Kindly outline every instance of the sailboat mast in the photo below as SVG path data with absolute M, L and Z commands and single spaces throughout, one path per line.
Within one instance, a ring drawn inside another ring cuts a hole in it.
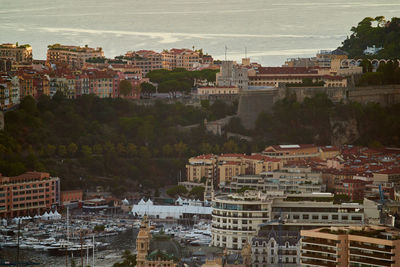
M 92 267 L 96 266 L 95 265 L 95 234 L 93 234 L 93 248 L 92 263 Z

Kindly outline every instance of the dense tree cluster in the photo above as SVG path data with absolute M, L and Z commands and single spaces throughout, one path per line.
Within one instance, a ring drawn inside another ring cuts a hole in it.
M 38 102 L 29 96 L 23 99 L 19 108 L 5 114 L 5 130 L 0 132 L 0 172 L 4 175 L 18 175 L 26 171 L 48 171 L 53 175 L 62 177 L 62 189 L 79 187 L 84 188 L 97 185 L 109 187 L 116 193 L 131 190 L 136 190 L 135 186 L 156 187 L 175 183 L 180 171 L 184 171 L 184 167 L 189 156 L 205 153 L 238 152 L 248 150 L 248 144 L 213 135 L 207 132 L 203 124 L 204 119 L 212 120 L 233 114 L 237 108 L 218 101 L 205 107 L 186 106 L 180 103 L 168 104 L 157 102 L 153 105 L 138 105 L 131 101 L 123 99 L 101 99 L 89 94 L 75 100 L 67 100 L 60 94 L 56 94 L 52 99 L 42 96 Z M 180 127 L 199 123 L 199 126 L 187 130 Z
M 352 27 L 351 31 L 352 33 L 342 44 L 341 49 L 349 53 L 349 58 L 355 58 L 364 57 L 364 50 L 368 47 L 374 46 L 383 48 L 378 54 L 373 56 L 374 57 L 388 59 L 396 59 L 400 58 L 400 18 L 393 17 L 390 21 L 386 21 L 383 15 L 375 18 L 368 17 L 362 20 L 356 27 Z
M 381 85 L 400 84 L 400 69 L 398 61 L 389 61 L 386 63 L 381 63 L 375 73 L 372 70 L 372 66 L 371 62 L 367 60 L 363 60 L 361 64 L 363 68 L 364 73 L 359 81 L 359 86 L 377 85 Z
M 301 103 L 297 102 L 295 96 L 290 96 L 276 103 L 271 114 L 262 113 L 258 118 L 255 129 L 252 134 L 256 142 L 266 144 L 299 143 L 314 143 L 322 145 L 330 144 L 332 135 L 332 126 L 330 122 L 332 119 L 345 121 L 346 120 L 354 120 L 360 136 L 356 144 L 368 146 L 400 146 L 400 104 L 395 105 L 388 107 L 383 107 L 378 104 L 370 103 L 366 105 L 362 105 L 356 102 L 347 104 L 333 104 L 325 94 L 320 94 L 311 98 L 307 98 Z
M 146 76 L 152 82 L 158 84 L 158 92 L 163 93 L 169 93 L 172 97 L 176 97 L 178 93 L 183 93 L 188 92 L 194 85 L 196 80 L 205 80 L 208 82 L 215 82 L 217 70 L 206 69 L 199 71 L 188 71 L 182 68 L 178 68 L 171 71 L 163 69 L 151 71 Z

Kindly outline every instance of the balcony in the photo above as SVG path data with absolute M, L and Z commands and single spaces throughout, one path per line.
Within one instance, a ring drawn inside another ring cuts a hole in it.
M 354 242 L 350 242 L 350 248 L 361 249 L 366 249 L 378 252 L 385 253 L 391 253 L 392 248 L 380 248 L 376 246 L 372 245 L 363 244 Z
M 336 263 L 332 263 L 324 262 L 316 260 L 308 259 L 301 259 L 301 264 L 304 265 L 308 265 L 322 267 L 336 267 Z
M 337 260 L 337 258 L 332 256 L 324 255 L 323 255 L 319 253 L 307 252 L 303 253 L 302 251 L 301 256 L 303 258 L 310 258 L 319 260 L 323 260 L 327 261 L 336 262 Z
M 219 230 L 229 231 L 240 232 L 252 233 L 256 231 L 252 229 L 250 230 L 246 228 L 241 228 L 222 226 L 214 225 L 213 224 L 212 229 Z
M 312 251 L 321 252 L 319 253 L 324 253 L 335 254 L 336 256 L 337 252 L 336 249 L 333 249 L 328 247 L 313 245 L 309 245 L 303 244 L 302 249 L 303 250 Z
M 351 255 L 350 258 L 349 263 L 358 263 L 364 265 L 372 265 L 376 266 L 389 267 L 393 266 L 394 262 L 392 261 L 389 262 L 385 261 L 376 260 L 368 258 L 369 259 L 361 258 L 355 258 L 355 257 Z
M 352 255 L 362 257 L 366 257 L 380 260 L 384 260 L 391 261 L 392 259 L 393 254 L 387 254 L 378 252 L 366 253 L 365 250 L 357 249 L 350 249 L 350 255 Z
M 325 246 L 336 247 L 338 243 L 338 241 L 335 241 L 326 239 L 308 238 L 303 238 L 301 242 L 320 246 Z

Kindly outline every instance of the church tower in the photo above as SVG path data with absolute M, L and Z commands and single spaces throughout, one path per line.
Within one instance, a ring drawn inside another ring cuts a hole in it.
M 149 249 L 150 245 L 150 241 L 151 237 L 150 228 L 147 216 L 144 216 L 142 221 L 138 235 L 136 241 L 137 259 L 136 257 L 137 263 L 137 267 L 144 267 L 145 265 L 146 257 L 148 254 Z

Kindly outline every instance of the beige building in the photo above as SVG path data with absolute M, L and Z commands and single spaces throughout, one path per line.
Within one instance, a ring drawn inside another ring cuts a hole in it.
M 212 154 L 208 154 L 190 158 L 189 162 L 186 166 L 186 170 L 187 180 L 193 182 L 200 182 L 204 176 L 207 179 L 212 179 L 216 177 L 217 169 L 216 162 L 217 164 L 217 156 Z
M 392 183 L 399 184 L 400 182 L 400 168 L 395 168 L 397 169 L 389 169 L 383 170 L 373 173 L 373 181 L 375 184 Z
M 163 67 L 162 61 L 162 57 L 160 53 L 150 50 L 141 50 L 137 51 L 131 51 L 127 52 L 123 58 L 123 59 L 128 61 L 128 63 L 133 65 L 142 70 L 143 76 L 144 76 L 151 71 L 164 68 Z
M 371 267 L 380 266 L 393 267 L 400 266 L 400 232 L 391 228 L 378 226 L 352 226 L 348 227 L 338 227 L 322 228 L 310 230 L 301 230 L 301 265 L 306 267 L 311 266 L 343 267 L 354 266 Z
M 249 83 L 248 81 L 249 88 L 277 87 L 281 84 L 302 84 L 305 79 L 309 79 L 314 83 L 323 82 L 325 87 L 347 87 L 347 78 L 338 75 L 334 73 L 331 73 L 330 69 L 299 67 L 260 67 L 248 70 L 248 75 Z
M 300 160 L 304 160 L 310 158 L 317 157 L 321 156 L 319 152 L 318 147 L 312 144 L 298 144 L 300 145 L 294 144 L 296 145 L 275 145 L 267 147 L 262 153 L 267 156 L 280 159 L 287 160 L 294 160 L 292 161 Z
M 233 161 L 223 161 L 225 162 L 221 162 L 218 166 L 219 184 L 224 184 L 229 183 L 232 181 L 232 177 L 235 176 L 239 175 L 243 173 L 245 168 L 245 164 L 241 162 Z
M 95 48 L 91 48 L 87 46 L 82 47 L 78 46 L 71 46 L 56 44 L 48 46 L 47 55 L 47 63 L 62 63 L 67 65 L 74 69 L 81 69 L 84 65 L 87 59 L 94 58 L 100 58 L 104 57 L 104 53 L 101 47 Z
M 317 66 L 321 68 L 329 68 L 329 70 L 332 66 L 332 61 L 336 60 L 341 60 L 348 59 L 348 57 L 347 53 L 339 49 L 337 49 L 333 51 L 327 50 L 322 50 L 317 53 L 316 58 Z
M 3 44 L 0 44 L 0 60 L 9 60 L 14 64 L 31 64 L 32 62 L 32 48 L 31 46 L 27 44 L 23 45 L 18 45 L 18 43 L 14 44 L 7 43 Z
M 174 48 L 170 50 L 165 50 L 161 53 L 162 63 L 162 68 L 169 70 L 172 70 L 176 68 L 183 68 L 187 70 L 190 70 L 200 63 L 200 60 L 199 53 L 195 51 L 188 49 L 176 49 Z
M 320 157 L 323 160 L 331 159 L 334 158 L 340 154 L 340 150 L 338 147 L 334 146 L 321 146 L 323 147 L 319 147 Z
M 193 182 L 197 181 L 198 183 L 204 177 L 208 179 L 214 178 L 217 184 L 221 184 L 223 185 L 231 181 L 233 176 L 248 174 L 258 174 L 262 172 L 277 170 L 283 166 L 282 160 L 259 154 L 250 155 L 240 154 L 227 154 L 215 155 L 209 154 L 211 155 L 205 155 L 189 158 L 189 164 L 186 165 L 187 176 L 187 180 Z
M 218 95 L 226 95 L 230 94 L 230 95 L 239 93 L 239 88 L 234 86 L 229 86 L 231 87 L 200 87 L 197 89 L 197 93 L 199 96 Z

